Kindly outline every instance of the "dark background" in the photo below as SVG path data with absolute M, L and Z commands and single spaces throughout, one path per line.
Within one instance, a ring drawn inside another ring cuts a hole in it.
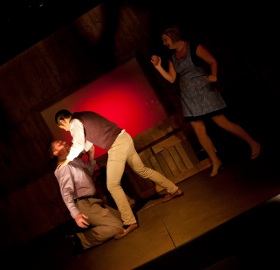
M 105 4 L 109 12 L 108 21 L 113 21 L 120 6 L 124 4 L 129 4 L 140 8 L 144 8 L 150 11 L 153 19 L 158 25 L 163 27 L 171 22 L 177 22 L 187 27 L 189 31 L 220 36 L 226 36 L 238 45 L 242 46 L 246 44 L 243 49 L 250 57 L 256 61 L 266 61 L 272 57 L 274 58 L 279 56 L 277 38 L 278 32 L 279 18 L 275 4 L 265 1 L 260 2 L 247 5 L 240 1 L 227 1 L 223 3 L 219 3 L 214 1 L 187 1 L 183 4 L 178 0 L 174 0 L 168 4 L 161 1 L 135 0 L 85 0 L 81 1 L 77 0 L 11 0 L 9 1 L 2 1 L 0 5 L 0 29 L 1 33 L 0 54 L 0 64 L 2 64 L 59 29 L 101 3 Z

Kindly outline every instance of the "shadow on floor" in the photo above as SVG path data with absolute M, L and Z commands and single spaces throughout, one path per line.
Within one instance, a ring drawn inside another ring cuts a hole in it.
M 280 266 L 280 260 L 278 247 L 280 239 L 280 222 L 278 216 L 280 209 L 280 194 L 263 205 L 249 211 L 203 235 L 198 238 L 175 249 L 139 267 L 134 270 L 175 269 L 189 269 L 193 270 L 198 269 L 212 270 L 263 269 L 275 269 Z

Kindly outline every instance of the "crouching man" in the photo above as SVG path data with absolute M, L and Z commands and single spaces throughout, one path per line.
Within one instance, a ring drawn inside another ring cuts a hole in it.
M 120 216 L 117 210 L 103 204 L 102 199 L 98 198 L 95 185 L 92 178 L 96 162 L 94 158 L 94 146 L 92 146 L 86 154 L 88 156 L 87 161 L 83 160 L 81 155 L 70 162 L 65 166 L 61 167 L 55 169 L 54 173 L 57 179 L 62 197 L 65 204 L 69 210 L 72 217 L 74 219 L 80 230 L 74 234 L 68 236 L 72 247 L 73 255 L 77 255 L 90 248 L 99 245 L 113 237 L 118 233 L 123 226 Z M 69 153 L 70 147 L 65 141 L 58 140 L 54 140 L 50 143 L 49 148 L 50 154 L 54 157 L 56 157 L 58 162 L 64 161 Z

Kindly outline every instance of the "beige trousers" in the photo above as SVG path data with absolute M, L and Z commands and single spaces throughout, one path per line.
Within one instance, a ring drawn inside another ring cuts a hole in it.
M 158 172 L 152 169 L 145 166 L 142 161 L 138 153 L 136 152 L 133 140 L 129 134 L 123 131 L 117 138 L 111 147 L 108 152 L 107 171 L 107 188 L 111 194 L 120 212 L 122 221 L 123 221 L 124 225 L 128 225 L 136 223 L 136 219 L 133 213 L 126 196 L 126 195 L 121 185 L 122 174 L 124 173 L 126 161 L 131 168 L 131 169 L 141 177 L 147 179 L 149 179 L 164 188 L 170 193 L 177 191 L 178 187 L 172 182 L 164 176 Z

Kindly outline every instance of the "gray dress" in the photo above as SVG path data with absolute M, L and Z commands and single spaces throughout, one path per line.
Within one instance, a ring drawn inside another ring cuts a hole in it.
M 226 105 L 219 91 L 215 87 L 213 83 L 209 83 L 206 79 L 207 74 L 203 68 L 195 66 L 192 60 L 190 47 L 189 42 L 187 49 L 187 53 L 186 57 L 182 59 L 178 59 L 172 54 L 172 60 L 176 71 L 180 76 L 179 84 L 180 88 L 181 100 L 183 113 L 186 118 L 190 117 L 190 118 L 194 117 L 197 118 L 205 116 L 214 114 L 220 110 L 226 108 Z

